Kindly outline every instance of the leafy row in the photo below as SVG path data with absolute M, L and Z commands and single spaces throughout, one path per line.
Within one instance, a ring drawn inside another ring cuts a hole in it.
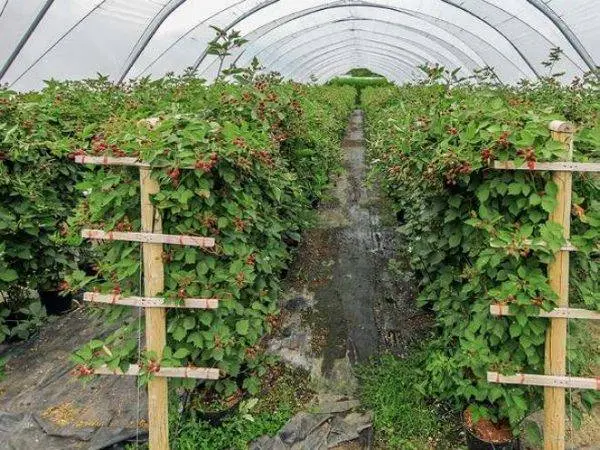
M 493 160 L 513 160 L 528 164 L 565 158 L 564 149 L 549 136 L 549 120 L 565 118 L 577 122 L 582 129 L 577 135 L 576 158 L 584 161 L 597 156 L 600 149 L 600 103 L 593 87 L 577 84 L 567 88 L 552 84 L 514 88 L 464 86 L 452 88 L 436 84 L 367 90 L 363 94 L 374 174 L 391 200 L 401 221 L 400 232 L 408 241 L 411 266 L 421 277 L 419 303 L 435 312 L 438 336 L 431 345 L 425 370 L 428 392 L 461 408 L 473 405 L 476 413 L 498 420 L 507 418 L 515 426 L 531 411 L 541 405 L 541 389 L 510 387 L 486 383 L 486 371 L 544 373 L 544 344 L 547 320 L 529 316 L 540 308 L 550 310 L 555 306 L 556 296 L 549 287 L 545 271 L 553 253 L 564 244 L 561 227 L 548 223 L 548 215 L 556 206 L 556 187 L 547 173 L 494 171 L 488 168 Z M 600 230 L 599 179 L 586 175 L 577 175 L 575 182 L 572 240 L 580 251 L 572 257 L 571 302 L 600 310 L 600 273 L 599 242 Z M 489 315 L 489 305 L 500 302 L 510 304 L 517 312 L 516 317 L 496 319 Z M 569 352 L 571 374 L 581 373 L 588 364 L 580 347 Z M 593 395 L 585 392 L 582 399 L 591 403 Z
M 216 311 L 171 310 L 168 314 L 168 346 L 161 361 L 151 354 L 143 355 L 148 372 L 157 365 L 219 367 L 224 378 L 212 385 L 220 395 L 233 396 L 241 389 L 256 393 L 265 370 L 260 341 L 276 322 L 280 275 L 286 269 L 291 249 L 299 241 L 302 228 L 310 222 L 312 206 L 319 199 L 331 173 L 339 167 L 339 145 L 347 117 L 354 103 L 355 92 L 352 88 L 307 87 L 263 79 L 247 85 L 217 84 L 207 87 L 193 80 L 182 82 L 176 95 L 179 101 L 151 114 L 161 121 L 151 128 L 135 116 L 114 115 L 83 136 L 75 153 L 91 155 L 135 156 L 157 167 L 152 174 L 160 183 L 160 192 L 152 198 L 162 216 L 164 232 L 169 234 L 211 236 L 216 238 L 216 248 L 208 251 L 178 246 L 166 246 L 162 255 L 165 266 L 165 298 L 171 301 L 192 297 L 218 298 L 222 301 Z M 68 232 L 63 241 L 64 245 L 77 246 L 82 242 L 77 233 L 82 227 L 135 232 L 140 228 L 139 186 L 137 169 L 103 167 L 89 170 L 76 188 L 86 195 L 68 224 Z M 76 270 L 67 280 L 66 289 L 130 295 L 141 294 L 139 246 L 129 243 L 112 242 L 94 247 L 99 261 L 92 274 Z M 116 334 L 104 340 L 95 340 L 77 352 L 75 358 L 83 375 L 103 363 L 113 367 L 124 367 L 137 361 L 136 345 L 137 321 L 128 315 L 130 310 L 111 307 L 107 313 L 125 318 L 126 325 Z

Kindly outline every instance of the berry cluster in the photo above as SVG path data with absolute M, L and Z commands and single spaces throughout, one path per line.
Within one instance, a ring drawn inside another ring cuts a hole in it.
M 455 161 L 445 170 L 447 170 L 445 174 L 446 184 L 453 186 L 457 184 L 457 178 L 461 175 L 465 175 L 470 174 L 473 170 L 471 163 L 464 161 Z
M 266 150 L 261 150 L 259 151 L 254 151 L 253 150 L 252 155 L 256 158 L 263 164 L 271 168 L 275 166 L 275 164 L 271 154 Z
M 207 161 L 198 160 L 195 165 L 195 169 L 201 170 L 207 173 L 211 172 L 218 162 L 218 155 L 214 152 L 210 154 L 210 159 Z
M 495 160 L 496 159 L 494 153 L 492 149 L 488 147 L 489 148 L 484 148 L 481 152 L 481 158 L 483 163 L 489 165 L 491 161 Z
M 240 218 L 238 216 L 234 221 L 234 225 L 237 232 L 244 232 L 245 229 L 247 225 L 247 223 Z
M 94 374 L 94 370 L 91 368 L 85 365 L 81 364 L 79 364 L 72 370 L 71 374 L 74 376 L 80 377 L 89 376 Z
M 531 170 L 535 169 L 535 167 L 537 160 L 535 149 L 532 147 L 526 147 L 528 148 L 518 149 L 517 154 L 522 157 L 527 161 L 527 165 Z

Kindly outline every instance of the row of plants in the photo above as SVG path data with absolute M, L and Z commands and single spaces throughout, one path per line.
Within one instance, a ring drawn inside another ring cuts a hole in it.
M 437 332 L 423 364 L 423 391 L 462 411 L 468 408 L 474 421 L 487 420 L 517 430 L 524 417 L 542 406 L 542 388 L 505 386 L 486 382 L 487 370 L 505 373 L 543 373 L 545 332 L 549 321 L 529 316 L 540 309 L 551 310 L 558 299 L 549 286 L 546 271 L 555 251 L 564 244 L 561 227 L 548 222 L 549 214 L 555 209 L 557 188 L 549 173 L 533 171 L 495 171 L 488 167 L 494 160 L 513 160 L 533 167 L 536 162 L 559 160 L 566 157 L 563 147 L 551 139 L 547 123 L 558 118 L 576 123 L 575 158 L 581 161 L 597 160 L 600 149 L 600 101 L 595 77 L 577 80 L 570 86 L 562 87 L 551 77 L 536 84 L 527 83 L 514 87 L 442 83 L 437 79 L 415 86 L 365 89 L 363 96 L 373 174 L 391 201 L 400 223 L 399 231 L 409 243 L 410 264 L 420 282 L 419 304 L 434 312 Z M 571 304 L 600 311 L 600 179 L 588 174 L 575 174 L 571 241 L 580 249 L 571 259 Z M 589 364 L 589 348 L 574 343 L 585 342 L 586 328 L 578 323 L 570 324 L 569 369 L 572 375 L 584 374 Z M 573 400 L 575 421 L 579 416 L 577 407 L 591 406 L 597 399 L 596 392 L 584 391 Z M 495 303 L 509 304 L 517 316 L 493 319 L 488 310 Z
M 0 90 L 0 188 L 3 200 L 0 210 L 0 291 L 9 300 L 0 304 L 0 341 L 22 329 L 33 328 L 39 317 L 24 314 L 28 309 L 39 310 L 31 291 L 60 290 L 65 294 L 88 290 L 127 295 L 141 293 L 139 246 L 126 242 L 89 247 L 78 235 L 82 227 L 126 231 L 139 230 L 139 186 L 137 169 L 83 167 L 72 162 L 75 154 L 133 156 L 164 168 L 152 171 L 162 190 L 153 200 L 162 213 L 165 233 L 213 236 L 217 239 L 216 249 L 207 252 L 175 246 L 166 247 L 163 256 L 166 268 L 165 298 L 175 301 L 185 297 L 217 297 L 222 300 L 216 312 L 170 312 L 168 319 L 169 347 L 161 364 L 219 367 L 225 379 L 212 386 L 227 398 L 242 389 L 255 393 L 265 369 L 259 341 L 276 322 L 279 279 L 300 236 L 300 230 L 310 222 L 311 210 L 327 185 L 330 174 L 339 168 L 339 143 L 356 95 L 350 87 L 310 87 L 282 82 L 274 76 L 248 77 L 235 85 L 220 82 L 210 87 L 190 73 L 153 81 L 145 79 L 119 87 L 102 78 L 80 82 L 51 82 L 40 92 L 23 94 Z M 126 308 L 109 308 L 103 313 L 125 322 L 118 333 L 89 343 L 74 356 L 83 375 L 101 364 L 123 367 L 137 359 L 137 325 Z M 160 124 L 154 128 L 142 125 L 140 119 L 160 117 Z M 149 367 L 154 355 L 144 355 Z M 15 316 L 25 325 L 14 326 Z
M 359 104 L 364 89 L 368 87 L 384 87 L 391 86 L 391 84 L 386 78 L 379 76 L 373 76 L 365 75 L 361 76 L 357 75 L 352 75 L 350 76 L 346 76 L 334 78 L 327 83 L 329 86 L 349 86 L 354 88 L 357 92 L 356 102 Z M 359 73 L 361 73 L 359 69 Z
M 262 355 L 261 340 L 277 323 L 279 283 L 303 227 L 309 224 L 313 208 L 328 183 L 329 175 L 340 167 L 339 145 L 348 114 L 353 106 L 355 93 L 352 88 L 306 87 L 261 77 L 246 85 L 219 83 L 208 87 L 194 79 L 177 81 L 177 87 L 165 95 L 158 84 L 151 97 L 163 99 L 158 108 L 145 115 L 161 119 L 153 128 L 139 120 L 139 115 L 115 114 L 85 135 L 80 136 L 76 147 L 65 148 L 70 154 L 135 156 L 159 168 L 151 174 L 160 183 L 160 193 L 152 198 L 162 216 L 164 233 L 216 237 L 216 247 L 210 250 L 166 245 L 162 256 L 165 264 L 165 299 L 175 302 L 183 298 L 220 298 L 219 308 L 214 311 L 169 310 L 168 317 L 168 345 L 160 362 L 154 354 L 144 353 L 142 363 L 148 376 L 161 365 L 219 367 L 223 379 L 202 386 L 200 403 L 221 400 L 227 403 L 246 392 L 255 395 L 272 359 Z M 127 231 L 140 229 L 138 169 L 109 167 L 89 169 L 76 187 L 83 199 L 69 220 L 63 245 L 81 246 L 80 228 Z M 112 242 L 93 247 L 99 261 L 90 274 L 79 270 L 68 276 L 63 288 L 126 295 L 140 294 L 140 247 L 127 243 Z M 102 364 L 123 368 L 138 360 L 137 345 L 138 322 L 129 315 L 130 308 L 110 308 L 107 313 L 126 321 L 120 332 L 82 347 L 75 356 L 79 374 L 86 375 Z M 183 380 L 185 387 L 195 388 L 195 381 Z
M 58 239 L 65 231 L 66 222 L 76 204 L 78 196 L 74 186 L 81 178 L 81 170 L 69 160 L 65 149 L 86 126 L 107 119 L 112 112 L 110 105 L 113 94 L 106 80 L 100 79 L 83 83 L 51 83 L 41 92 L 19 94 L 5 89 L 0 89 L 0 207 L 0 291 L 4 300 L 0 305 L 0 343 L 8 338 L 27 338 L 43 318 L 44 309 L 35 298 L 38 291 L 43 298 L 45 293 L 54 294 L 58 291 L 60 281 L 67 271 L 75 269 L 82 258 L 80 249 L 60 245 Z

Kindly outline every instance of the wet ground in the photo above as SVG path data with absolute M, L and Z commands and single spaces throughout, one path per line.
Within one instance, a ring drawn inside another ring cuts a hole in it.
M 290 273 L 284 309 L 284 337 L 271 342 L 271 348 L 289 362 L 303 366 L 311 371 L 313 377 L 326 390 L 349 393 L 354 390 L 355 384 L 351 367 L 385 350 L 402 356 L 412 341 L 421 339 L 427 332 L 429 319 L 414 306 L 413 283 L 408 274 L 390 273 L 389 262 L 391 258 L 402 259 L 403 255 L 396 252 L 394 219 L 387 211 L 376 186 L 369 187 L 367 181 L 366 145 L 363 132 L 363 113 L 357 110 L 352 115 L 342 147 L 344 171 L 336 180 L 329 199 L 320 206 L 318 213 L 318 225 L 305 234 L 297 259 Z

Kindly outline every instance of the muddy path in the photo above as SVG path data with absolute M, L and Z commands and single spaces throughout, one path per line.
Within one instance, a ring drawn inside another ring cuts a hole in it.
M 358 110 L 352 114 L 342 147 L 344 171 L 337 178 L 329 198 L 319 208 L 317 226 L 306 233 L 301 247 L 288 279 L 283 311 L 284 317 L 283 336 L 271 342 L 271 349 L 289 363 L 306 367 L 316 381 L 320 381 L 324 390 L 349 393 L 356 388 L 351 366 L 386 350 L 402 356 L 411 342 L 426 335 L 429 321 L 425 315 L 414 306 L 413 282 L 409 275 L 390 271 L 390 259 L 404 259 L 395 240 L 395 221 L 378 194 L 377 186 L 369 186 L 367 182 L 366 144 L 363 129 L 363 113 Z

